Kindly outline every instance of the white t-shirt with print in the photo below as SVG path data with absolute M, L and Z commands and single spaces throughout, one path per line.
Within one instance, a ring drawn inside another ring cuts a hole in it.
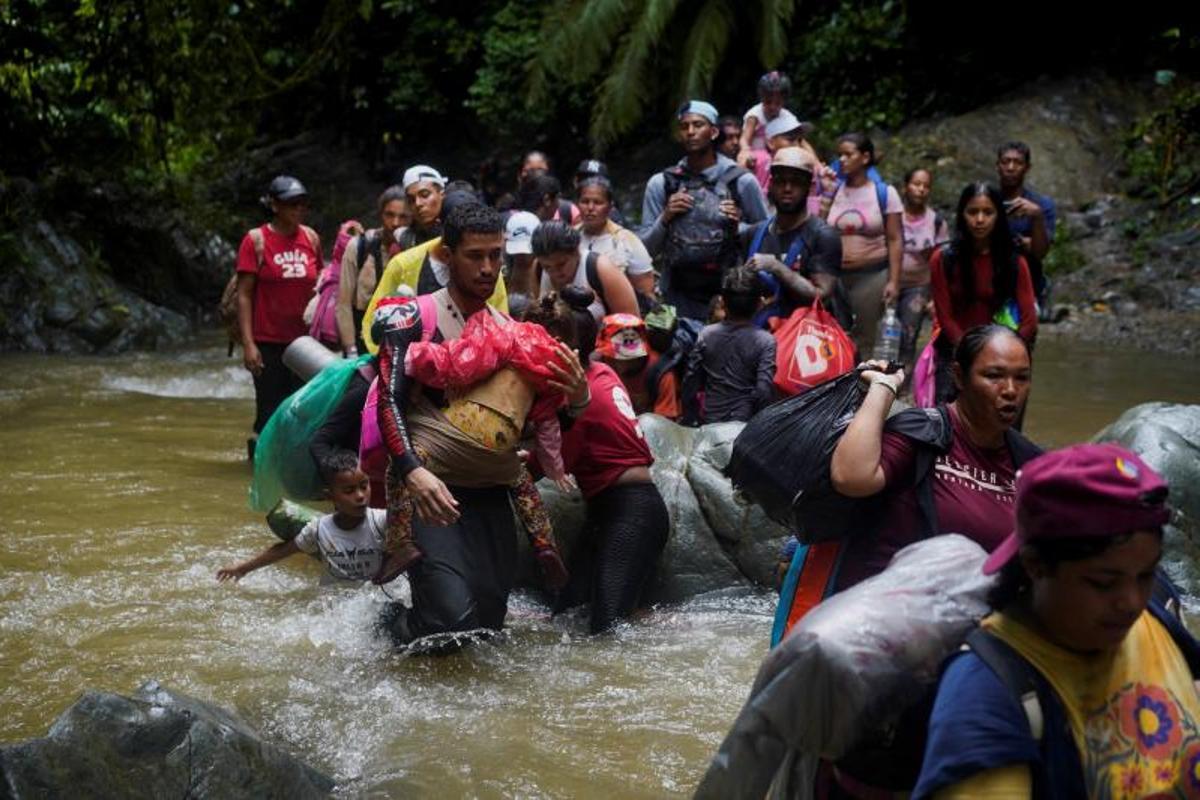
M 602 233 L 596 236 L 591 236 L 581 230 L 581 237 L 579 249 L 581 256 L 586 256 L 590 251 L 607 257 L 628 275 L 640 275 L 653 271 L 652 260 L 645 246 L 636 234 L 610 220 Z
M 753 117 L 756 121 L 756 125 L 750 143 L 750 150 L 767 150 L 765 132 L 768 121 L 763 110 L 763 105 L 761 102 L 747 110 L 743 117 L 744 121 Z
M 366 515 L 357 527 L 347 530 L 339 527 L 334 520 L 334 514 L 328 514 L 308 523 L 294 539 L 295 546 L 301 551 L 319 556 L 331 576 L 340 579 L 363 581 L 372 578 L 380 569 L 385 555 L 384 544 L 384 534 L 386 522 L 386 510 L 369 508 Z

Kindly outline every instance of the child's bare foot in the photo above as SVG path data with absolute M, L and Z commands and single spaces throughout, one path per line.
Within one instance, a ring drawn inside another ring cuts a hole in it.
M 388 583 L 395 579 L 423 557 L 423 553 L 414 542 L 403 542 L 394 550 L 388 553 L 386 559 L 372 580 L 373 584 L 380 585 Z

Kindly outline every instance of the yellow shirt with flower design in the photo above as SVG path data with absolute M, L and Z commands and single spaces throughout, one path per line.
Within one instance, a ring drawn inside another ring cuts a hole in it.
M 1061 700 L 1081 757 L 1087 791 L 1091 798 L 1164 797 L 1200 798 L 1200 696 L 1185 658 L 1168 630 L 1149 612 L 1143 612 L 1118 649 L 1104 655 L 1083 655 L 1055 646 L 1021 623 L 1001 613 L 985 619 L 983 625 L 1016 650 L 1044 675 Z

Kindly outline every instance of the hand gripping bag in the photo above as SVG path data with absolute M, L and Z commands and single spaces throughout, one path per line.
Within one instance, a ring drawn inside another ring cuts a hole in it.
M 799 308 L 775 330 L 777 363 L 774 384 L 785 395 L 800 394 L 852 370 L 855 364 L 854 345 L 834 316 L 823 308 L 820 298 L 816 298 L 811 306 Z
M 255 452 L 253 476 L 249 494 L 249 504 L 252 509 L 263 512 L 270 511 L 282 497 L 299 501 L 321 498 L 323 483 L 309 451 L 309 442 L 341 399 L 355 370 L 372 358 L 367 354 L 356 359 L 337 360 L 322 370 L 300 389 L 285 400 L 273 414 L 259 436 Z
M 861 404 L 863 395 L 858 385 L 858 372 L 852 370 L 799 395 L 782 400 L 762 410 L 749 421 L 735 440 L 726 473 L 732 480 L 734 488 L 761 507 L 770 518 L 795 531 L 800 540 L 807 543 L 843 537 L 853 530 L 858 518 L 874 509 L 874 501 L 846 498 L 833 491 L 830 482 L 830 462 L 837 443 Z M 821 511 L 818 515 L 804 514 L 814 510 Z
M 885 571 L 827 600 L 811 611 L 761 665 L 750 695 L 710 765 L 694 796 L 698 798 L 762 798 L 796 755 L 837 760 L 867 751 L 878 753 L 878 767 L 906 750 L 920 750 L 919 735 L 924 729 L 907 731 L 905 720 L 916 706 L 929 699 L 944 659 L 954 653 L 988 610 L 986 595 L 996 579 L 981 574 L 986 554 L 978 544 L 956 533 L 914 543 L 898 552 Z M 800 797 L 811 791 L 812 784 L 794 787 Z M 919 766 L 919 754 L 914 761 L 900 766 L 910 769 Z

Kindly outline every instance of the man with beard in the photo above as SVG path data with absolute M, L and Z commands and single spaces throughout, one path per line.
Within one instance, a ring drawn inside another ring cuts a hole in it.
M 811 153 L 800 147 L 785 147 L 775 152 L 770 169 L 770 198 L 776 210 L 776 216 L 745 229 L 741 235 L 742 252 L 748 253 L 747 265 L 758 271 L 760 280 L 775 299 L 755 320 L 762 326 L 772 316 L 788 317 L 798 306 L 810 304 L 818 296 L 847 332 L 853 323 L 839 283 L 842 246 L 838 232 L 821 218 L 807 213 L 807 200 L 813 177 L 819 165 Z
M 640 236 L 650 254 L 662 262 L 664 300 L 676 308 L 679 316 L 706 322 L 711 300 L 719 292 L 724 272 L 739 263 L 738 222 L 753 224 L 767 218 L 764 196 L 753 175 L 716 150 L 720 134 L 717 110 L 707 102 L 693 100 L 683 104 L 677 111 L 678 136 L 686 155 L 677 164 L 650 178 L 645 188 Z
M 407 516 L 407 502 L 416 510 L 410 531 L 423 556 L 408 569 L 412 592 L 412 608 L 395 604 L 387 610 L 383 624 L 402 645 L 439 633 L 452 636 L 427 643 L 438 650 L 459 646 L 455 634 L 482 629 L 496 631 L 502 628 L 517 567 L 516 528 L 508 490 L 517 483 L 523 468 L 515 447 L 488 447 L 448 422 L 446 392 L 419 383 L 406 374 L 406 355 L 411 345 L 424 341 L 437 343 L 459 338 L 469 318 L 480 312 L 491 314 L 499 325 L 511 324 L 508 316 L 487 305 L 500 277 L 505 229 L 500 213 L 475 202 L 457 206 L 445 221 L 441 246 L 446 250 L 449 279 L 447 286 L 421 299 L 390 300 L 381 306 L 372 324 L 381 343 L 379 358 L 379 426 L 387 448 L 388 526 Z M 515 409 L 509 377 L 504 369 L 467 390 L 482 410 L 472 424 L 480 429 L 506 422 L 514 428 L 509 437 L 514 443 L 528 409 Z M 558 378 L 549 385 L 563 392 L 572 408 L 585 409 L 590 399 L 582 367 L 572 351 L 561 346 L 561 363 L 548 366 Z

